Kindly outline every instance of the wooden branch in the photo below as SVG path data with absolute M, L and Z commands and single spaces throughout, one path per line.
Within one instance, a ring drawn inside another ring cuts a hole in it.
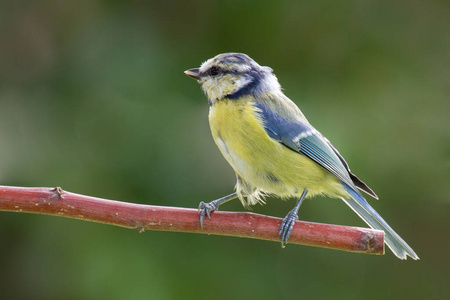
M 64 191 L 60 188 L 28 188 L 22 187 L 0 186 L 0 211 L 32 213 L 52 215 L 136 229 L 140 232 L 147 230 L 170 231 L 210 234 L 252 238 L 279 242 L 278 232 L 282 219 L 251 213 L 217 211 L 212 213 L 212 219 L 205 219 L 202 230 L 200 227 L 198 211 L 194 209 L 135 204 L 104 199 L 81 195 Z M 373 254 L 384 254 L 384 232 L 371 229 L 297 221 L 289 239 L 289 244 L 298 244 L 328 248 L 346 251 Z

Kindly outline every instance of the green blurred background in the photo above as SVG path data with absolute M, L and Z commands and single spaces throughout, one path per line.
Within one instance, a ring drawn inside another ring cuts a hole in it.
M 247 53 L 259 63 L 273 68 L 288 96 L 300 106 L 312 124 L 330 139 L 348 161 L 353 171 L 371 186 L 380 197 L 380 201 L 371 200 L 371 204 L 414 249 L 421 261 L 399 261 L 388 249 L 385 256 L 372 256 L 294 245 L 282 249 L 278 243 L 237 238 L 148 231 L 142 234 L 122 228 L 48 216 L 0 212 L 0 291 L 3 299 L 429 299 L 449 299 L 450 125 L 450 6 L 448 1 L 205 1 L 48 1 L 0 1 L 0 181 L 3 185 L 26 186 L 61 186 L 68 191 L 129 202 L 195 208 L 200 201 L 209 201 L 231 192 L 235 182 L 234 174 L 213 143 L 207 122 L 208 104 L 197 83 L 182 73 L 219 53 L 233 51 Z M 317 197 L 303 204 L 299 218 L 310 221 L 359 226 L 366 226 L 342 201 Z M 267 205 L 253 207 L 257 213 L 283 217 L 295 203 L 269 199 Z M 239 201 L 224 205 L 223 210 L 243 211 Z

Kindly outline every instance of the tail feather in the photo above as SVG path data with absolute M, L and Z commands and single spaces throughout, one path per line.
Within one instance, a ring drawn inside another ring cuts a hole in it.
M 356 190 L 343 183 L 345 188 L 351 197 L 351 199 L 343 199 L 346 204 L 351 208 L 371 227 L 378 230 L 383 230 L 385 233 L 385 242 L 387 245 L 398 258 L 402 259 L 406 259 L 408 255 L 415 260 L 420 259 L 413 250 L 383 219 Z

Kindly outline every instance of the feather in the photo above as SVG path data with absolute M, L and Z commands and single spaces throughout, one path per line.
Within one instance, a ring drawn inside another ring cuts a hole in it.
M 408 255 L 416 260 L 419 258 L 413 250 L 386 222 L 369 204 L 356 190 L 349 186 L 344 183 L 343 185 L 351 197 L 352 198 L 347 199 L 343 198 L 344 202 L 362 218 L 370 227 L 375 229 L 385 231 L 385 242 L 395 255 L 401 259 L 406 259 Z
M 364 191 L 375 198 L 378 199 L 375 193 L 362 181 L 351 172 L 349 167 L 345 160 L 328 140 L 310 124 L 299 121 L 295 122 L 289 121 L 271 110 L 262 103 L 254 104 L 259 110 L 264 123 L 265 130 L 270 137 L 280 142 L 287 147 L 294 151 L 306 156 L 323 168 L 334 175 L 349 186 L 356 189 L 356 187 Z

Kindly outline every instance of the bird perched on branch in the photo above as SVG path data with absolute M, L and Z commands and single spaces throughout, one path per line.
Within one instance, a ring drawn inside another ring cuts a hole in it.
M 366 184 L 353 174 L 345 160 L 327 139 L 311 125 L 297 106 L 284 95 L 276 77 L 270 67 L 261 66 L 244 53 L 224 53 L 208 60 L 202 64 L 200 68 L 188 69 L 185 73 L 199 82 L 210 103 L 209 121 L 213 137 L 222 154 L 235 171 L 237 179 L 236 192 L 208 203 L 200 202 L 200 225 L 203 226 L 204 217 L 219 209 L 219 205 L 238 197 L 245 207 L 264 201 L 264 196 L 271 195 L 283 198 L 298 198 L 298 202 L 283 220 L 279 231 L 282 247 L 286 245 L 288 238 L 298 216 L 299 207 L 305 198 L 317 195 L 325 195 L 336 198 L 340 198 L 348 205 L 372 228 L 384 231 L 386 244 L 398 258 L 405 259 L 409 256 L 418 260 L 418 255 L 408 245 L 382 218 L 368 203 L 359 192 L 360 190 L 377 199 L 376 195 Z

